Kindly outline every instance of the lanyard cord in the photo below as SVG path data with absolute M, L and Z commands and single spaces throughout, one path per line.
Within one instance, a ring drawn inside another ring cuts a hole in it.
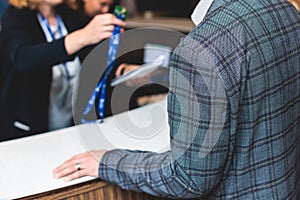
M 56 40 L 55 35 L 51 29 L 50 25 L 47 20 L 43 15 L 39 13 L 38 15 L 46 27 L 52 39 L 52 41 Z M 62 20 L 60 16 L 58 15 L 54 16 L 56 17 L 57 24 L 59 33 L 60 34 L 59 38 L 63 37 L 64 36 L 62 30 L 61 26 Z M 67 68 L 67 67 L 66 63 L 60 63 L 63 65 L 67 80 L 69 81 L 71 78 L 69 71 Z
M 104 113 L 105 104 L 106 98 L 106 84 L 108 76 L 110 73 L 113 67 L 120 41 L 120 26 L 115 26 L 114 30 L 109 42 L 107 65 L 108 66 L 103 77 L 98 84 L 91 96 L 89 100 L 83 113 L 83 117 L 81 118 L 81 122 L 84 123 L 92 123 L 94 122 L 103 123 Z M 99 93 L 100 93 L 100 98 L 98 103 L 98 107 L 97 111 L 99 115 L 100 119 L 99 121 L 87 120 L 83 118 L 90 112 Z M 117 17 L 122 20 L 124 20 L 121 16 Z

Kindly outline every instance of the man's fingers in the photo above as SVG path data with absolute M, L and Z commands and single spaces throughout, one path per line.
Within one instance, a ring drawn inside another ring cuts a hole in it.
M 102 151 L 93 151 L 87 152 L 74 156 L 53 170 L 53 176 L 55 179 L 64 178 L 64 181 L 69 181 L 85 176 L 92 176 L 96 177 L 98 176 L 98 172 L 99 162 L 102 156 L 106 151 L 100 150 Z
M 76 163 L 72 161 L 73 162 L 69 162 L 62 165 L 57 168 L 53 171 L 54 178 L 57 179 L 61 178 L 65 176 L 67 176 L 77 171 L 79 171 L 83 169 L 83 168 L 82 164 L 78 162 L 79 163 Z
M 64 176 L 66 176 L 78 170 L 78 168 L 83 169 L 83 168 L 82 164 L 85 162 L 86 158 L 86 156 L 88 156 L 91 154 L 84 153 L 83 154 L 79 154 L 75 156 L 74 156 L 68 160 L 64 162 L 64 163 L 53 170 L 53 174 L 56 179 L 60 178 Z
M 87 170 L 83 170 L 85 169 L 81 170 L 80 170 L 70 174 L 68 176 L 64 176 L 66 177 L 62 180 L 66 182 L 69 181 L 79 178 L 84 177 L 82 176 L 87 176 L 88 174 L 87 175 Z

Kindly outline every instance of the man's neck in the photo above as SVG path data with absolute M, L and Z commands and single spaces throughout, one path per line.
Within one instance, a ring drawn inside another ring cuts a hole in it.
M 300 0 L 288 0 L 296 9 L 300 12 Z

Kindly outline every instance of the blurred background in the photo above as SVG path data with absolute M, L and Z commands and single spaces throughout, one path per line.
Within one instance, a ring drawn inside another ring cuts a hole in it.
M 194 8 L 199 0 L 150 0 L 124 0 L 130 2 L 134 2 L 136 3 L 137 13 L 142 14 L 146 12 L 153 12 L 154 17 L 155 16 L 162 16 L 183 17 L 189 17 L 191 14 Z

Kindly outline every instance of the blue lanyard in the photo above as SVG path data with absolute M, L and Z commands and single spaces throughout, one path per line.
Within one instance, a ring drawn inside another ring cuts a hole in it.
M 119 26 L 115 26 L 114 30 L 109 42 L 107 65 L 108 66 L 103 77 L 98 84 L 91 96 L 87 104 L 82 116 L 81 121 L 83 123 L 92 123 L 94 122 L 103 123 L 104 113 L 105 104 L 106 98 L 106 84 L 108 76 L 110 73 L 113 67 L 114 61 L 116 58 L 117 51 L 119 46 L 120 38 L 120 31 L 121 27 Z M 100 92 L 100 95 L 98 105 L 98 112 L 100 119 L 99 121 L 87 120 L 83 118 L 90 112 L 94 105 L 94 103 Z M 123 20 L 121 15 L 120 17 L 119 15 L 119 19 Z
M 47 29 L 50 34 L 53 41 L 56 40 L 55 36 L 50 27 L 50 25 L 47 20 L 43 15 L 39 13 L 40 14 L 38 14 L 40 18 L 41 18 L 43 23 L 44 23 L 47 28 Z M 54 16 L 56 17 L 57 24 L 59 33 L 60 34 L 60 38 L 64 36 L 62 32 L 62 30 L 61 26 L 62 20 L 60 16 L 58 15 Z M 70 80 L 71 77 L 69 71 L 68 71 L 66 63 L 62 63 L 63 66 L 66 74 L 67 80 Z

